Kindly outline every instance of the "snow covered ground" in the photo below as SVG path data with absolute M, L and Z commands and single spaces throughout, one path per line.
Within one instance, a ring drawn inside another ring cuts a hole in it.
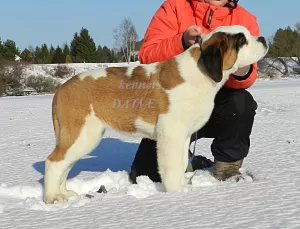
M 244 163 L 243 169 L 252 173 L 255 178 L 236 183 L 230 181 L 218 182 L 209 175 L 209 171 L 199 171 L 187 174 L 192 180 L 192 185 L 187 185 L 185 191 L 180 193 L 165 193 L 161 185 L 153 183 L 146 177 L 140 177 L 137 185 L 130 184 L 127 175 L 140 139 L 129 137 L 108 129 L 105 138 L 95 151 L 78 162 L 71 171 L 67 185 L 82 195 L 77 199 L 53 205 L 45 205 L 42 200 L 42 189 L 44 166 L 44 161 L 54 146 L 54 136 L 51 118 L 51 105 L 52 95 L 0 98 L 0 228 L 60 228 L 217 228 L 300 228 L 300 118 L 300 80 L 295 79 L 274 80 L 259 80 L 250 90 L 259 104 L 252 136 L 252 149 Z M 210 139 L 202 139 L 197 144 L 197 152 L 210 158 Z M 101 185 L 105 185 L 109 193 L 98 194 L 92 199 L 84 197 L 85 194 L 95 192 Z

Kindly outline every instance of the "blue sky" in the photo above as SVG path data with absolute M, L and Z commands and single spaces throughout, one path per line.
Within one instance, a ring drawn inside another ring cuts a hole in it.
M 112 48 L 114 42 L 113 37 L 113 30 L 121 22 L 123 18 L 129 16 L 135 25 L 140 38 L 142 38 L 153 15 L 164 0 L 132 0 L 126 1 L 116 0 L 112 1 L 96 0 L 49 0 L 45 1 L 31 0 L 0 0 L 1 5 L 0 22 L 0 36 L 2 40 L 11 39 L 15 41 L 18 47 L 22 50 L 30 45 L 36 46 L 45 43 L 48 45 L 52 44 L 55 46 L 71 41 L 75 32 L 79 32 L 82 26 L 87 28 L 97 45 L 106 45 Z M 300 0 L 283 1 L 279 0 L 240 0 L 240 4 L 253 14 L 257 16 L 262 35 L 270 37 L 279 27 L 294 26 L 296 22 L 300 22 Z

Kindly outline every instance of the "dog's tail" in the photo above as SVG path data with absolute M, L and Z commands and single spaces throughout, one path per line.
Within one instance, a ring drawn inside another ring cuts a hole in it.
M 58 145 L 59 141 L 59 136 L 60 132 L 59 128 L 60 128 L 59 126 L 59 122 L 57 118 L 57 92 L 54 96 L 52 103 L 52 118 L 53 124 L 56 140 L 56 145 Z

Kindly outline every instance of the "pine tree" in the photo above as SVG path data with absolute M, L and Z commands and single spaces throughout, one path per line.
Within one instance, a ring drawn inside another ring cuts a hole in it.
M 288 76 L 290 72 L 291 73 L 288 65 L 291 65 L 288 63 L 292 62 L 294 66 L 292 68 L 292 72 L 296 74 L 300 73 L 300 25 L 296 24 L 294 30 L 289 26 L 284 29 L 280 28 L 275 32 L 274 37 L 270 40 L 269 45 L 269 49 L 267 57 L 274 59 L 270 65 L 266 62 L 261 61 L 261 69 L 265 68 L 268 75 L 273 76 L 274 72 L 278 72 L 284 76 Z M 265 67 L 262 65 L 265 64 Z M 280 64 L 280 67 L 277 66 Z
M 43 45 L 42 43 L 41 50 L 41 60 L 43 64 L 47 64 L 49 63 L 48 60 L 49 53 L 48 46 L 44 43 Z
M 68 63 L 72 63 L 72 60 L 70 55 L 68 54 L 66 57 L 66 61 L 64 62 Z
M 42 47 L 36 46 L 34 54 L 34 62 L 38 64 L 47 64 L 52 62 L 49 62 L 49 52 L 48 47 L 45 43 L 40 46 Z
M 65 63 L 65 57 L 62 49 L 58 46 L 57 47 L 55 51 L 55 53 L 52 60 L 52 64 L 63 63 Z
M 74 35 L 72 42 L 71 40 L 70 50 L 70 54 L 74 63 L 79 62 L 81 61 L 77 59 L 80 57 L 77 57 L 77 53 L 78 53 L 76 48 L 78 47 L 78 43 L 79 37 L 77 31 Z
M 70 52 L 73 62 L 88 62 L 92 63 L 97 62 L 97 53 L 96 46 L 87 29 L 83 28 L 82 27 L 79 37 L 77 33 L 74 34 L 74 37 L 71 43 L 71 47 Z
M 108 63 L 111 62 L 111 53 L 110 49 L 106 46 L 104 46 L 102 50 L 103 60 L 104 63 Z
M 16 44 L 13 40 L 9 40 L 9 39 L 3 43 L 2 50 L 2 56 L 3 58 L 9 60 L 13 60 L 14 62 L 16 54 L 17 55 L 20 55 L 20 53 L 17 47 L 16 48 Z
M 21 54 L 20 53 L 20 57 L 21 57 L 23 61 L 28 62 L 32 62 L 33 60 L 33 55 L 29 49 L 25 48 Z
M 32 56 L 32 63 L 35 63 L 35 50 L 33 46 L 31 44 L 30 46 L 29 44 L 28 49 L 30 52 Z
M 280 28 L 277 30 L 272 41 L 271 42 L 268 54 L 268 57 L 289 57 L 297 55 L 295 52 L 296 49 L 295 44 L 299 44 L 299 35 L 297 31 L 297 27 L 294 31 L 288 25 L 288 27 L 284 29 Z
M 68 44 L 66 42 L 63 46 L 63 52 L 66 57 L 68 54 L 70 54 L 70 49 Z
M 53 58 L 55 53 L 55 49 L 54 49 L 53 45 L 51 45 L 49 50 L 48 63 L 52 63 Z
M 104 46 L 103 48 L 99 45 L 97 49 L 97 61 L 100 63 L 109 63 L 116 62 L 116 59 L 114 51 L 109 49 L 107 46 Z
M 35 52 L 35 57 L 34 62 L 37 64 L 42 64 L 42 59 L 41 48 L 38 46 L 36 46 L 35 50 L 34 54 Z
M 70 49 L 68 44 L 66 42 L 63 46 L 63 52 L 65 60 L 66 60 L 68 54 L 69 56 L 70 54 Z
M 102 58 L 102 54 L 103 56 L 102 52 L 102 48 L 101 45 L 98 45 L 97 50 L 97 62 L 99 63 L 103 63 Z

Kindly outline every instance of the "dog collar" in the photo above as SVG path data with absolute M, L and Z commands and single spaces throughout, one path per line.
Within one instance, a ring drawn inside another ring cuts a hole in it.
M 202 49 L 202 41 L 203 41 L 201 37 L 202 36 L 197 36 L 197 43 L 199 44 L 200 48 L 201 51 Z
M 202 39 L 201 36 L 197 36 L 197 42 L 201 47 L 202 43 Z

